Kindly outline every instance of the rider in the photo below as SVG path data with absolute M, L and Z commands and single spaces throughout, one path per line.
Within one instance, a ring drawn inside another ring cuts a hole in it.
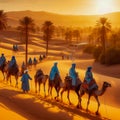
M 11 60 L 9 64 L 9 68 L 10 68 L 15 65 L 18 65 L 16 64 L 16 60 L 15 56 L 12 56 Z
M 72 86 L 76 86 L 77 82 L 77 73 L 75 69 L 76 68 L 76 64 L 74 63 L 73 62 L 72 66 L 69 71 L 69 75 L 72 79 Z
M 2 54 L 0 58 L 0 66 L 2 66 L 6 61 L 6 59 L 3 53 Z
M 30 56 L 28 63 L 28 64 L 32 65 L 32 58 Z
M 37 60 L 35 56 L 33 60 L 34 64 L 37 64 Z
M 88 91 L 92 91 L 91 90 L 98 87 L 93 77 L 93 75 L 91 69 L 92 71 L 92 67 L 90 65 L 87 69 L 86 73 L 85 74 L 85 81 L 83 81 L 87 84 L 88 90 Z
M 58 63 L 56 61 L 51 69 L 50 74 L 50 80 L 54 80 L 56 73 L 59 75 L 59 71 L 57 65 Z

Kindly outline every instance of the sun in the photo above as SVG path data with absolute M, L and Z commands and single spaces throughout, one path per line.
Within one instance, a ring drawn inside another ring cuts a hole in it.
M 114 8 L 114 1 L 112 0 L 96 0 L 96 7 L 97 13 L 101 14 L 113 12 Z

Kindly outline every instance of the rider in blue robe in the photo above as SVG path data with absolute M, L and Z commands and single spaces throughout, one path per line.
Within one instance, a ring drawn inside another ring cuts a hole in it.
M 96 82 L 90 86 L 89 85 L 92 80 L 95 79 L 93 77 L 92 70 L 91 72 L 92 67 L 90 65 L 87 69 L 87 70 L 85 74 L 85 80 L 89 87 L 88 89 L 88 90 L 92 90 L 93 88 L 98 87 L 96 83 Z
M 75 86 L 76 86 L 77 80 L 77 73 L 75 69 L 76 65 L 77 64 L 73 63 L 72 66 L 69 71 L 69 75 L 72 79 L 72 85 Z
M 2 66 L 6 61 L 6 59 L 3 53 L 0 58 L 0 66 Z
M 57 62 L 55 62 L 53 67 L 51 68 L 50 75 L 50 80 L 54 80 L 56 72 L 59 76 L 59 71 L 57 66 Z
M 22 76 L 21 80 L 22 82 L 22 88 L 23 92 L 28 92 L 30 90 L 29 81 L 30 80 L 31 80 L 33 79 L 29 76 L 28 71 L 29 70 L 25 70 L 23 75 Z
M 18 65 L 16 64 L 16 60 L 15 56 L 12 56 L 11 60 L 9 64 L 9 68 L 10 68 L 15 65 Z

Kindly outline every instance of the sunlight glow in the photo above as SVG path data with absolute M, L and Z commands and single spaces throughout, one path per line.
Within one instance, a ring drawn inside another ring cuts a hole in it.
M 97 13 L 104 14 L 105 13 L 109 13 L 114 11 L 114 6 L 115 8 L 113 0 L 96 0 Z

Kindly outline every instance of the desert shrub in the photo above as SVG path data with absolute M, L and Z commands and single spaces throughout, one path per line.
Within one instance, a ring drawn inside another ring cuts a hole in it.
M 95 46 L 93 45 L 88 45 L 84 48 L 83 52 L 91 54 L 93 53 Z
M 108 50 L 107 48 L 106 54 L 105 63 L 109 65 L 118 64 L 120 64 L 120 48 L 109 48 Z
M 94 48 L 93 53 L 93 57 L 96 58 L 94 59 L 98 61 L 99 57 L 102 52 L 102 47 L 100 46 L 98 46 Z

